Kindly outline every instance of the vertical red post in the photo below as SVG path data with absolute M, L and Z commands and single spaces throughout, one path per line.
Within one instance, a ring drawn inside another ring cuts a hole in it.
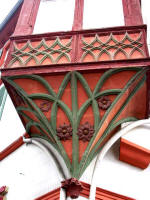
M 20 14 L 16 27 L 14 32 L 14 36 L 19 35 L 27 35 L 32 34 L 36 18 L 38 10 L 40 4 L 40 0 L 24 0 Z
M 84 0 L 76 0 L 75 3 L 74 19 L 72 30 L 81 30 L 82 29 L 83 21 L 83 16 L 84 4 Z
M 134 26 L 143 24 L 143 22 L 141 10 L 140 0 L 122 0 L 123 4 L 124 15 L 125 23 L 126 26 Z

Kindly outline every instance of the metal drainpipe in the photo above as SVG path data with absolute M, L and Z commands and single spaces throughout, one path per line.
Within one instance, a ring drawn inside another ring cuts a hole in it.
M 36 139 L 31 138 L 27 138 L 23 137 L 23 142 L 29 144 L 34 144 L 44 151 L 45 153 L 49 155 L 53 158 L 56 165 L 58 169 L 58 170 L 61 174 L 61 178 L 63 179 L 67 179 L 71 177 L 70 173 L 66 166 L 65 165 L 65 164 L 62 158 L 61 157 L 52 146 L 49 146 L 49 149 L 45 147 L 46 146 L 41 143 L 41 142 L 36 140 Z M 64 190 L 60 188 L 60 198 L 61 200 L 65 200 L 66 198 L 66 194 Z M 67 200 L 69 200 L 68 197 Z M 61 179 L 60 181 L 62 181 Z
M 143 120 L 139 120 L 135 122 L 134 122 L 126 127 L 117 132 L 105 145 L 102 150 L 98 155 L 94 166 L 91 182 L 90 194 L 89 195 L 89 200 L 93 200 L 95 199 L 96 189 L 96 179 L 94 179 L 98 176 L 97 171 L 98 173 L 98 169 L 100 162 L 101 162 L 108 151 L 117 140 L 121 137 L 126 134 L 131 130 L 139 126 L 147 124 L 150 124 L 150 119 L 147 119 Z

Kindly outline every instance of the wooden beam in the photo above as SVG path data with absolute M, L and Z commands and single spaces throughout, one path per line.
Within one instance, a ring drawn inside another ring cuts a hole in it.
M 40 0 L 24 0 L 18 21 L 13 35 L 15 36 L 18 35 L 27 35 L 32 34 L 34 27 L 34 23 L 35 25 L 36 18 L 38 11 L 38 9 L 40 4 Z
M 125 24 L 126 26 L 129 25 L 133 26 L 135 25 L 139 25 L 143 24 L 142 14 L 141 12 L 141 8 L 140 1 L 138 0 L 122 0 L 123 5 L 124 15 Z
M 134 166 L 142 169 L 146 169 L 148 166 L 150 162 L 150 150 L 147 149 L 143 147 L 129 141 L 123 138 L 121 138 L 120 145 L 120 155 L 119 159 L 122 161 Z
M 20 137 L 12 143 L 2 151 L 0 153 L 0 161 L 1 161 L 16 150 L 17 149 L 23 145 L 24 144 L 23 139 L 23 137 Z M 26 132 L 23 136 L 27 138 L 29 137 L 29 136 Z
M 83 16 L 84 4 L 84 0 L 76 0 L 75 3 L 74 19 L 72 30 L 74 31 L 75 30 L 81 30 L 82 29 L 83 21 Z

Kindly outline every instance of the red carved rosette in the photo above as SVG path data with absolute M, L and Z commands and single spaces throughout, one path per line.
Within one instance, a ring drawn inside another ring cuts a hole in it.
M 75 178 L 71 178 L 67 180 L 61 182 L 62 184 L 62 188 L 66 190 L 67 194 L 67 196 L 69 196 L 73 199 L 75 199 L 79 197 L 81 190 L 82 192 L 83 187 L 81 183 Z
M 99 98 L 98 101 L 98 105 L 100 109 L 106 110 L 110 107 L 111 103 L 111 101 L 107 96 L 103 96 Z
M 72 136 L 72 129 L 71 125 L 68 125 L 64 123 L 64 124 L 59 126 L 57 129 L 57 135 L 60 139 L 61 140 L 65 140 L 63 141 L 70 139 Z
M 90 141 L 90 140 L 92 137 L 94 133 L 94 127 L 93 126 L 88 123 L 90 122 L 87 122 L 83 124 L 78 127 L 78 131 L 77 134 L 80 140 L 83 140 L 84 142 L 89 141 Z
M 45 100 L 46 101 L 41 102 L 39 107 L 42 112 L 48 112 L 49 111 L 51 107 L 51 103 L 49 101 Z

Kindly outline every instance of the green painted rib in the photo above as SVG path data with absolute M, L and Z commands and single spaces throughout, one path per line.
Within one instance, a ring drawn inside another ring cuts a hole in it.
M 78 102 L 77 85 L 77 80 L 76 73 L 74 72 L 72 72 L 71 77 L 71 87 L 72 103 L 72 108 L 73 122 L 72 126 L 73 130 L 72 143 L 72 176 L 76 178 L 78 169 L 79 157 L 79 144 L 77 132 L 77 116 L 78 106 Z
M 122 90 L 120 89 L 110 89 L 108 90 L 107 90 L 100 92 L 99 93 L 95 95 L 96 100 L 97 99 L 102 96 L 115 95 L 116 95 L 120 94 Z
M 118 95 L 114 101 L 105 113 L 105 114 L 102 119 L 97 130 L 96 130 L 94 135 L 90 142 L 89 143 L 85 151 L 81 161 L 80 160 L 79 169 L 78 178 L 80 177 L 86 168 L 87 166 L 86 161 L 88 164 L 88 161 L 86 160 L 90 159 L 89 156 L 89 151 L 94 140 L 97 134 L 97 133 L 99 130 L 104 121 L 111 111 L 115 105 L 119 100 L 125 92 L 130 86 L 138 77 L 143 76 L 144 73 L 146 73 L 146 70 L 144 69 L 138 72 L 130 79 L 126 85 L 122 90 L 122 92 Z M 111 70 L 111 73 L 114 74 L 114 71 L 117 71 L 115 70 Z M 107 74 L 108 76 L 108 73 Z
M 11 85 L 16 89 L 19 94 L 20 95 L 24 97 L 24 100 L 25 98 L 27 103 L 28 101 L 28 106 L 30 103 L 30 108 L 31 106 L 36 113 L 36 116 L 38 116 L 38 118 L 41 122 L 42 123 L 46 126 L 49 132 L 49 133 L 54 139 L 58 147 L 60 152 L 61 152 L 61 156 L 62 156 L 66 164 L 66 165 L 71 172 L 71 164 L 67 154 L 66 154 L 65 150 L 63 146 L 59 140 L 56 135 L 56 130 L 53 130 L 52 126 L 50 124 L 45 116 L 34 102 L 29 98 L 28 99 L 28 95 L 14 82 L 8 78 L 4 78 L 6 82 L 10 84 Z
M 21 79 L 29 79 L 37 81 L 43 85 L 49 93 L 51 95 L 54 97 L 56 97 L 56 94 L 53 90 L 50 84 L 43 78 L 37 75 L 19 75 L 15 76 L 9 77 L 10 80 Z

